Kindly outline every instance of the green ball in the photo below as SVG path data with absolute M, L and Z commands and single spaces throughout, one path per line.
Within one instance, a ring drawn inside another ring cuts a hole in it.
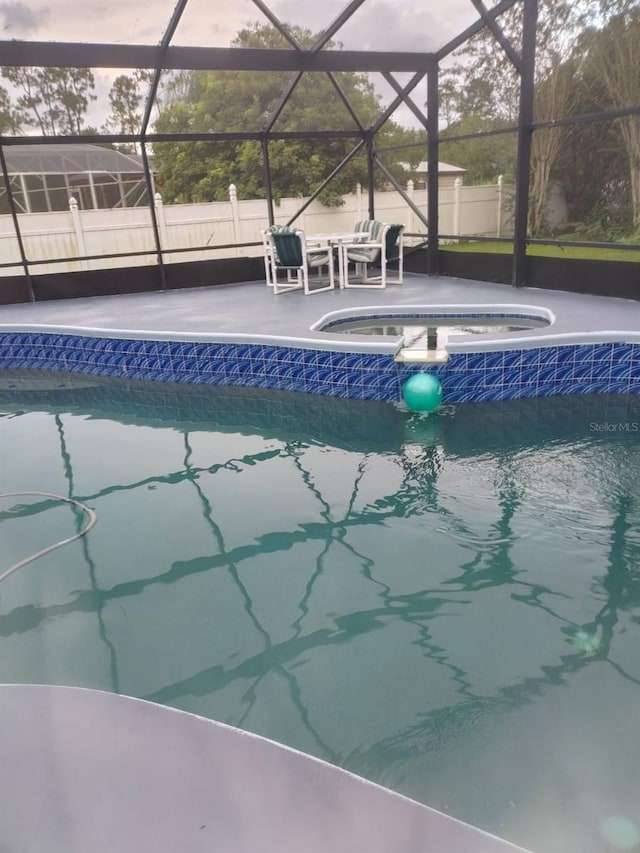
M 440 381 L 434 376 L 428 373 L 421 372 L 413 375 L 406 381 L 402 389 L 402 394 L 404 401 L 409 408 L 416 412 L 433 412 L 439 407 L 442 401 L 442 390 Z

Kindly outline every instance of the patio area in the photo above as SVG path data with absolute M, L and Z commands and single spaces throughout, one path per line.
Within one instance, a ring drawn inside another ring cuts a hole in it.
M 306 297 L 299 291 L 276 296 L 261 282 L 192 289 L 10 305 L 0 308 L 0 330 L 6 331 L 45 326 L 126 337 L 158 337 L 172 340 L 249 341 L 256 343 L 277 338 L 281 344 L 351 350 L 355 344 L 373 343 L 370 337 L 312 331 L 311 327 L 327 315 L 348 309 L 365 314 L 367 308 L 399 310 L 397 308 L 433 310 L 493 311 L 498 306 L 534 306 L 548 309 L 555 317 L 555 323 L 535 331 L 535 337 L 549 345 L 560 335 L 565 343 L 640 340 L 640 305 L 637 301 L 528 288 L 520 288 L 469 280 L 407 274 L 403 285 L 392 285 L 383 290 L 336 290 Z M 508 332 L 508 340 L 514 342 L 532 337 L 530 332 Z M 495 342 L 495 336 L 485 335 L 482 340 Z

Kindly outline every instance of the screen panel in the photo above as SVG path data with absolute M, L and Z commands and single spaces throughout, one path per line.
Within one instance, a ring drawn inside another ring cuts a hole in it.
M 281 35 L 276 28 L 251 0 L 229 0 L 229 2 L 212 4 L 209 0 L 189 0 L 171 41 L 172 45 L 189 46 L 222 47 L 275 47 L 284 49 L 292 47 Z
M 0 4 L 0 24 L 4 39 L 18 39 L 26 41 L 92 42 L 136 44 L 155 44 L 159 42 L 173 12 L 176 0 L 155 0 L 152 6 L 133 0 L 110 0 L 108 4 L 101 0 L 55 0 L 55 3 L 44 4 L 36 0 L 21 0 L 21 2 Z

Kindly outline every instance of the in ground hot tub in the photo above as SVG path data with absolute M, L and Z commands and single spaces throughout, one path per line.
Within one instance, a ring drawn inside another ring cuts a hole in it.
M 545 311 L 490 310 L 486 311 L 412 311 L 371 313 L 365 310 L 356 316 L 352 312 L 348 315 L 340 316 L 332 315 L 317 330 L 328 332 L 402 338 L 401 353 L 408 361 L 412 353 L 422 358 L 431 354 L 431 360 L 441 360 L 446 357 L 447 342 L 454 336 L 491 335 L 526 331 L 549 326 L 554 318 Z

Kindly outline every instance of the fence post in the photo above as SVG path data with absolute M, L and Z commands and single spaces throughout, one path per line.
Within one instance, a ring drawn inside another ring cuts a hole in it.
M 241 242 L 239 210 L 236 185 L 232 183 L 229 186 L 229 197 L 231 205 L 232 215 L 232 220 L 234 243 L 238 243 Z M 237 250 L 237 254 L 244 257 L 245 253 L 243 250 Z
M 92 203 L 92 209 L 96 210 L 100 208 L 99 207 L 93 174 L 91 172 L 87 173 L 90 192 Z
M 87 253 L 82 225 L 81 216 L 77 201 L 72 195 L 69 199 L 69 207 L 76 240 L 77 252 L 77 256 L 85 256 Z M 88 261 L 79 261 L 79 267 L 84 270 L 88 269 Z
M 410 233 L 414 231 L 415 224 L 414 219 L 414 214 L 413 209 L 409 206 L 408 216 L 407 231 Z M 407 195 L 414 204 L 414 191 L 415 187 L 413 179 L 409 179 L 407 183 Z
M 154 203 L 160 239 L 160 248 L 164 250 L 169 248 L 168 232 L 165 211 L 162 197 L 160 193 L 157 191 L 154 195 Z M 166 256 L 163 260 L 167 260 Z
M 32 210 L 30 198 L 26 183 L 25 175 L 20 173 L 19 177 L 22 194 L 23 204 L 23 208 L 25 213 L 32 213 Z
M 356 221 L 358 222 L 362 220 L 362 187 L 361 183 L 356 183 Z
M 453 232 L 455 236 L 460 236 L 461 201 L 462 179 L 458 176 L 454 181 L 454 211 Z
M 497 228 L 496 227 L 497 237 L 501 237 L 502 225 L 503 190 L 503 176 L 499 174 L 497 181 L 497 220 L 496 222 Z

